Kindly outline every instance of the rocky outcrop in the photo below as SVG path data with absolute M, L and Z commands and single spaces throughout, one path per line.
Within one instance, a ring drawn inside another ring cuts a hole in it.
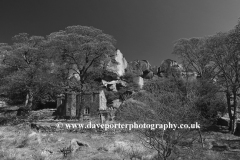
M 167 59 L 163 61 L 162 62 L 160 66 L 162 72 L 163 71 L 170 67 L 173 67 L 178 68 L 179 66 L 179 65 L 175 60 Z
M 168 77 L 170 73 L 180 77 L 184 79 L 193 80 L 197 79 L 198 77 L 197 73 L 195 72 L 185 72 L 185 71 L 182 64 L 180 64 L 174 60 L 169 59 L 165 59 L 167 60 L 162 61 L 160 65 L 161 66 L 151 66 L 149 62 L 146 60 L 137 60 L 129 62 L 126 71 L 134 74 L 138 76 L 140 76 L 144 79 L 152 79 L 155 77 L 156 80 L 157 78 L 158 77 Z
M 151 66 L 150 70 L 152 71 L 154 75 L 158 75 L 159 71 L 159 66 Z
M 125 69 L 127 68 L 128 64 L 122 53 L 121 54 L 120 50 L 117 50 L 115 53 L 114 58 L 113 56 L 111 61 L 109 61 L 109 63 L 107 65 L 106 70 L 110 71 L 111 72 L 115 73 L 119 76 L 123 76 L 125 73 Z
M 170 59 L 167 59 L 161 62 L 160 66 L 151 66 L 150 63 L 146 60 L 138 60 L 132 61 L 128 63 L 127 72 L 130 72 L 135 74 L 136 75 L 140 76 L 145 79 L 152 79 L 155 75 L 159 77 L 166 77 L 171 68 L 174 69 L 180 76 L 180 74 L 183 70 L 183 66 L 175 61 Z
M 163 61 L 162 62 L 159 69 L 158 68 L 158 72 L 161 72 L 159 73 L 163 72 L 167 72 L 167 70 L 171 69 L 169 68 L 174 68 L 181 72 L 182 70 L 183 72 L 183 68 L 181 64 L 179 64 L 175 61 L 170 59 L 167 59 Z
M 144 71 L 150 71 L 151 66 L 149 62 L 146 60 L 134 60 L 136 61 L 132 61 L 128 63 L 128 67 L 127 70 L 129 72 L 131 72 L 139 76 L 142 76 Z
M 154 75 L 155 74 L 151 71 L 148 70 L 144 71 L 142 77 L 145 79 L 152 79 Z

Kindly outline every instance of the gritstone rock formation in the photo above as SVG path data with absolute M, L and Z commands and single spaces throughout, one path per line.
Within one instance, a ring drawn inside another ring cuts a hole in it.
M 151 66 L 149 62 L 146 60 L 134 60 L 136 61 L 132 61 L 128 63 L 127 71 L 130 72 L 131 72 L 139 76 L 142 76 L 145 71 L 150 71 Z
M 119 76 L 123 76 L 125 73 L 125 69 L 127 68 L 128 64 L 122 53 L 121 54 L 120 50 L 118 50 L 115 52 L 115 56 L 113 58 L 108 64 L 106 68 L 108 71 L 116 73 Z

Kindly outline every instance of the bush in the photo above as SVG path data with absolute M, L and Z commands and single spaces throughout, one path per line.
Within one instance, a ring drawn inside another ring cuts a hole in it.
M 113 100 L 118 99 L 119 99 L 119 93 L 118 92 L 108 91 L 106 90 L 104 91 L 107 101 L 108 104 L 112 102 Z
M 128 72 L 124 74 L 121 78 L 123 80 L 127 82 L 128 83 L 129 83 L 133 82 L 133 78 L 137 77 L 137 75 L 131 72 Z
M 198 97 L 195 102 L 196 105 L 202 116 L 211 122 L 215 122 L 218 117 L 218 113 L 220 112 L 222 114 L 226 113 L 226 106 L 227 106 L 224 94 L 219 92 L 219 87 L 214 84 L 207 81 L 198 81 L 198 83 L 194 86 L 195 91 L 198 96 Z
M 139 123 L 156 124 L 167 124 L 169 123 L 178 125 L 183 124 L 192 124 L 198 122 L 201 124 L 202 117 L 195 104 L 196 99 L 197 95 L 185 85 L 185 83 L 179 79 L 172 78 L 174 79 L 153 80 L 148 83 L 144 88 L 146 92 L 137 93 L 133 95 L 133 99 L 127 100 L 117 112 L 118 113 L 117 117 L 121 119 Z M 143 143 L 147 146 L 155 149 L 158 153 L 158 158 L 166 158 L 170 157 L 173 152 L 174 148 L 180 140 L 185 139 L 185 137 L 191 133 L 191 130 L 187 129 L 181 130 L 169 128 L 163 132 L 162 129 L 148 130 L 149 129 L 139 130 L 139 132 L 142 137 Z M 146 141 L 146 139 L 150 139 L 150 141 Z

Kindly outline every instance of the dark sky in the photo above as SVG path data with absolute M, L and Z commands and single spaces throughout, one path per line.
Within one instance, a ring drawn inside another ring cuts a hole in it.
M 171 53 L 173 48 L 173 42 L 181 38 L 199 37 L 213 34 L 219 31 L 227 31 L 233 28 L 236 24 L 240 15 L 240 0 L 0 0 L 0 42 L 11 43 L 11 37 L 19 33 L 25 32 L 31 35 L 38 35 L 45 36 L 55 31 L 62 30 L 67 26 L 76 25 L 92 26 L 102 30 L 106 33 L 112 35 L 117 41 L 117 45 L 128 61 L 137 59 L 142 60 L 148 60 L 153 65 L 159 65 L 161 61 L 168 58 L 177 60 Z

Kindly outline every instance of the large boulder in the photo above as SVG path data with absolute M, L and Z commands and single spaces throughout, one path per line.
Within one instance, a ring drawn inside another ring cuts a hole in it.
M 139 76 L 142 76 L 145 71 L 150 71 L 151 67 L 150 63 L 146 60 L 134 60 L 136 61 L 132 61 L 128 63 L 128 66 L 127 71 L 130 72 L 131 72 Z
M 112 58 L 108 63 L 106 69 L 107 70 L 111 72 L 115 73 L 119 76 L 123 76 L 125 73 L 125 69 L 127 68 L 128 64 L 122 53 L 121 54 L 120 50 L 117 50 L 115 53 L 115 54 Z
M 168 69 L 173 68 L 177 69 L 177 70 L 181 71 L 183 67 L 182 66 L 182 65 L 177 63 L 175 60 L 167 59 L 163 61 L 161 62 L 163 63 L 161 63 L 159 71 L 162 72 L 166 72 Z
M 81 141 L 77 139 L 72 139 L 70 142 L 70 146 L 72 150 L 73 154 L 74 153 L 84 147 L 85 147 L 89 148 L 90 146 L 85 142 Z
M 160 67 L 158 66 L 151 66 L 150 70 L 152 71 L 154 75 L 158 75 Z
M 151 71 L 148 70 L 144 71 L 142 77 L 145 79 L 152 79 L 154 75 L 155 74 Z
M 159 68 L 158 67 L 158 72 L 157 70 L 158 74 L 156 74 L 160 77 L 167 77 L 172 74 L 175 74 L 173 75 L 181 77 L 181 73 L 183 72 L 183 68 L 181 64 L 179 64 L 175 61 L 170 59 L 167 59 L 163 61 L 162 62 Z

